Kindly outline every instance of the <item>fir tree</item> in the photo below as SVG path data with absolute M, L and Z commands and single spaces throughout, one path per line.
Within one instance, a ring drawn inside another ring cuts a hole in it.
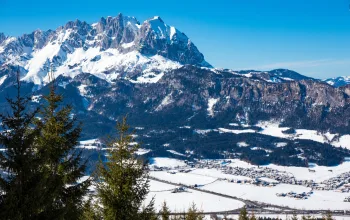
M 136 158 L 135 153 L 139 148 L 139 145 L 131 145 L 134 139 L 131 133 L 129 133 L 129 127 L 126 122 L 126 117 L 122 121 L 117 123 L 116 127 L 118 134 L 118 138 L 109 138 L 107 144 L 108 148 L 107 161 L 100 160 L 97 169 L 97 185 L 98 197 L 103 208 L 103 219 L 108 220 L 119 220 L 129 219 L 152 218 L 153 214 L 149 216 L 145 214 L 148 212 L 153 212 L 153 203 L 151 202 L 148 206 L 144 207 L 143 211 L 140 213 L 141 206 L 149 191 L 149 181 L 148 164 Z
M 156 220 L 158 219 L 158 215 L 156 213 L 154 206 L 154 198 L 152 198 L 151 202 L 146 206 L 143 207 L 141 212 L 140 215 L 139 219 L 144 220 Z
M 167 205 L 165 201 L 164 201 L 162 205 L 162 209 L 160 210 L 159 214 L 161 218 L 161 220 L 169 220 L 170 218 L 170 210 Z
M 255 216 L 254 212 L 253 212 L 250 217 L 250 220 L 257 220 Z
M 200 220 L 204 219 L 204 216 L 203 216 L 201 211 L 198 210 L 195 204 L 196 203 L 192 203 L 191 207 L 189 208 L 185 219 L 188 220 Z
M 38 134 L 38 130 L 33 126 L 32 122 L 38 111 L 37 109 L 30 113 L 27 108 L 31 97 L 23 97 L 21 94 L 21 84 L 18 72 L 17 77 L 16 89 L 17 93 L 14 99 L 7 98 L 12 113 L 5 115 L 0 115 L 3 130 L 0 134 L 0 146 L 5 149 L 0 154 L 0 219 L 36 219 L 43 203 L 41 199 L 41 190 L 43 186 L 40 182 L 41 176 L 38 167 L 38 163 L 36 151 L 33 147 L 34 141 Z
M 102 216 L 100 210 L 100 206 L 92 204 L 92 198 L 88 198 L 90 199 L 84 203 L 83 209 L 83 213 L 80 218 L 80 220 L 98 220 L 102 219 Z
M 241 210 L 239 216 L 239 220 L 249 220 L 249 219 L 246 207 L 244 206 Z
M 84 174 L 86 166 L 82 161 L 81 152 L 76 150 L 75 147 L 78 143 L 81 131 L 81 124 L 77 124 L 76 118 L 71 118 L 72 107 L 68 105 L 62 106 L 63 96 L 56 93 L 53 81 L 49 93 L 45 98 L 47 104 L 41 112 L 41 119 L 36 121 L 36 125 L 40 130 L 40 135 L 36 140 L 36 145 L 42 166 L 42 171 L 45 175 L 44 181 L 47 187 L 43 190 L 42 194 L 45 199 L 46 204 L 40 217 L 44 219 L 77 219 L 81 216 L 83 209 L 83 197 L 86 193 L 91 180 L 79 181 Z

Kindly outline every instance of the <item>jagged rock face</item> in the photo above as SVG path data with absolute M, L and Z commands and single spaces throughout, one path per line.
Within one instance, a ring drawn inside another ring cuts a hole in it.
M 103 49 L 114 48 L 118 48 L 121 44 L 125 43 L 126 44 L 134 41 L 136 36 L 138 33 L 138 28 L 139 22 L 133 17 L 125 17 L 120 14 L 116 17 L 101 18 L 99 22 L 95 24 L 97 36 L 101 37 L 101 43 L 97 45 Z M 91 35 L 95 35 L 92 32 Z
M 143 23 L 140 29 L 140 33 L 136 41 L 138 46 L 140 44 L 140 51 L 145 54 L 151 55 L 156 54 L 163 56 L 172 60 L 176 60 L 180 62 L 180 63 L 196 65 L 205 66 L 209 67 L 210 65 L 205 62 L 203 54 L 200 53 L 195 45 L 189 40 L 185 34 L 179 31 L 173 27 L 166 25 L 160 17 L 155 17 L 152 19 L 148 20 Z
M 25 34 L 17 38 L 6 38 L 0 34 L 0 65 L 18 65 L 27 70 L 22 79 L 43 86 L 48 82 L 49 62 L 53 63 L 55 75 L 60 75 L 73 77 L 86 71 L 104 79 L 114 80 L 119 77 L 129 78 L 145 75 L 149 78 L 159 75 L 162 71 L 178 67 L 185 64 L 212 67 L 204 59 L 204 57 L 186 35 L 175 28 L 167 25 L 158 16 L 148 20 L 141 25 L 136 18 L 120 15 L 113 17 L 101 18 L 99 22 L 91 24 L 79 20 L 71 21 L 55 30 L 42 31 L 38 30 L 29 34 Z

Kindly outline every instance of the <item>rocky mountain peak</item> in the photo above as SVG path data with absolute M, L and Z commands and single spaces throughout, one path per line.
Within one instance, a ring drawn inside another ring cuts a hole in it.
M 70 21 L 53 31 L 44 31 L 38 30 L 7 41 L 3 44 L 0 53 L 0 62 L 9 65 L 21 65 L 27 72 L 22 79 L 42 85 L 46 83 L 48 62 L 53 62 L 58 75 L 75 76 L 84 72 L 95 74 L 103 78 L 127 77 L 138 76 L 145 74 L 151 78 L 157 76 L 166 69 L 177 68 L 182 65 L 188 64 L 200 66 L 211 67 L 204 59 L 203 55 L 186 35 L 174 27 L 167 25 L 158 15 L 141 23 L 134 17 L 126 16 L 121 13 L 114 17 L 101 18 L 98 22 L 91 24 L 80 20 Z M 152 73 L 145 73 L 145 70 L 152 71 Z M 1 42 L 6 38 L 1 36 Z
M 140 44 L 140 52 L 145 54 L 152 55 L 160 55 L 172 60 L 175 60 L 183 64 L 187 64 L 211 67 L 211 65 L 206 62 L 202 53 L 200 53 L 196 46 L 192 43 L 188 37 L 177 29 L 175 27 L 167 25 L 158 15 L 152 18 L 147 20 L 142 24 L 138 37 L 136 41 L 139 46 Z

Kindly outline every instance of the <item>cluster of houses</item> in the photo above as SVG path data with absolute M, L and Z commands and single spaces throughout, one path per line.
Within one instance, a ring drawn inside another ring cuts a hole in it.
M 350 192 L 350 172 L 343 173 L 333 178 L 324 181 L 320 184 L 312 180 L 298 180 L 291 174 L 287 172 L 274 169 L 267 167 L 253 167 L 249 168 L 228 166 L 231 162 L 230 160 L 223 160 L 220 164 L 216 161 L 198 161 L 191 167 L 202 168 L 213 168 L 220 169 L 223 173 L 228 174 L 248 177 L 253 180 L 229 180 L 229 181 L 238 183 L 242 183 L 255 184 L 265 186 L 273 186 L 277 184 L 275 183 L 260 181 L 255 181 L 264 177 L 275 180 L 279 183 L 289 184 L 296 185 L 300 185 L 311 188 L 314 190 L 336 190 L 340 192 Z M 314 170 L 309 168 L 309 172 L 317 172 Z M 330 169 L 329 172 L 333 172 Z
M 232 183 L 245 184 L 251 184 L 259 186 L 268 187 L 272 187 L 278 185 L 276 184 L 280 184 L 276 181 L 269 181 L 262 179 L 258 178 L 252 179 L 229 179 L 225 178 L 220 180 L 225 180 Z
M 322 184 L 318 187 L 315 189 L 322 190 L 336 190 L 340 192 L 350 192 L 350 171 L 341 174 L 337 176 L 326 180 L 322 182 Z
M 236 167 L 226 167 L 223 171 L 223 173 L 228 174 L 240 176 L 244 176 L 248 177 L 252 179 L 260 179 L 264 177 L 272 179 L 280 183 L 293 184 L 299 184 L 301 185 L 308 184 L 308 182 L 304 182 L 302 181 L 298 182 L 293 176 L 283 171 L 279 171 L 271 168 L 266 167 L 258 168 L 254 167 L 250 168 Z
M 171 193 L 176 193 L 187 192 L 187 188 L 183 186 L 176 188 L 171 191 Z
M 279 197 L 287 197 L 299 199 L 308 199 L 308 197 L 312 194 L 314 193 L 311 191 L 309 192 L 297 193 L 293 192 L 283 193 L 277 193 L 276 195 Z
M 249 168 L 239 167 L 227 166 L 232 162 L 229 160 L 224 160 L 220 163 L 214 161 L 210 161 L 204 160 L 206 161 L 197 161 L 193 166 L 197 168 L 220 169 L 223 173 L 228 174 L 248 177 L 254 180 L 263 178 L 264 177 L 272 179 L 280 183 L 299 185 L 302 185 L 308 187 L 313 187 L 317 185 L 313 180 L 298 180 L 291 174 L 285 171 L 281 171 L 267 167 L 253 167 Z M 268 185 L 276 185 L 275 183 L 273 184 L 269 183 Z

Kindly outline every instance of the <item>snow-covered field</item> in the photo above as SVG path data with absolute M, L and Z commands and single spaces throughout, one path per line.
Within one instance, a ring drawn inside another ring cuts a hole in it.
M 205 176 L 192 173 L 180 173 L 172 174 L 168 172 L 164 171 L 154 171 L 150 173 L 150 175 L 157 178 L 175 183 L 189 185 L 196 185 L 194 184 L 201 185 L 205 185 L 213 182 L 218 178 L 213 177 Z
M 299 199 L 287 197 L 278 197 L 275 193 L 287 193 L 292 191 L 296 193 L 311 192 L 311 188 L 304 186 L 288 184 L 281 184 L 266 187 L 249 184 L 232 183 L 222 179 L 238 179 L 243 180 L 251 178 L 243 176 L 236 176 L 224 173 L 219 169 L 214 168 L 210 169 L 206 168 L 193 168 L 191 172 L 178 172 L 177 166 L 185 166 L 184 162 L 180 160 L 167 158 L 155 158 L 156 166 L 165 167 L 169 166 L 172 170 L 164 171 L 152 171 L 151 176 L 174 183 L 179 183 L 187 185 L 192 185 L 197 184 L 202 189 L 223 194 L 260 202 L 300 209 L 314 209 L 318 210 L 322 209 L 341 210 L 350 210 L 350 203 L 344 202 L 344 198 L 349 197 L 350 193 L 343 193 L 335 191 L 323 191 L 313 190 L 313 194 L 306 199 Z M 215 207 L 207 205 L 204 202 L 209 201 L 206 196 L 210 197 L 214 195 L 193 191 L 194 194 L 185 193 L 155 192 L 151 195 L 155 195 L 162 200 L 166 199 L 172 209 L 176 209 L 183 208 L 183 203 L 188 204 L 193 201 L 197 204 L 202 205 L 203 211 L 208 211 L 217 208 L 222 211 L 237 208 L 237 204 L 233 207 L 227 206 L 227 201 L 222 198 L 209 204 L 215 204 Z M 309 172 L 308 168 L 298 167 L 287 167 L 270 164 L 266 166 L 280 171 L 284 171 L 293 175 L 300 180 L 312 180 L 320 182 L 336 176 L 342 173 L 350 171 L 350 160 L 338 166 L 332 167 L 315 166 L 312 168 L 316 172 Z M 249 168 L 256 168 L 257 166 L 235 159 L 227 166 Z M 152 181 L 151 184 L 151 190 L 155 190 L 170 189 L 175 187 L 170 185 Z
M 157 158 L 152 158 L 150 161 L 150 165 L 153 166 L 164 167 L 168 167 L 172 168 L 180 166 L 186 166 L 186 163 L 184 161 L 170 158 L 155 157 Z
M 328 209 L 337 210 L 348 209 L 350 208 L 350 204 L 342 201 L 345 197 L 350 196 L 350 193 L 343 193 L 328 191 L 315 191 L 308 199 L 304 200 L 286 197 L 277 197 L 275 193 L 286 193 L 292 191 L 297 193 L 308 192 L 312 189 L 303 186 L 284 184 L 280 184 L 274 187 L 264 187 L 252 185 L 231 183 L 224 181 L 219 181 L 212 184 L 204 186 L 203 188 L 208 190 L 225 194 L 255 201 L 263 202 L 278 205 L 284 206 L 288 206 L 292 208 L 305 209 Z
M 207 212 L 214 211 L 223 211 L 232 210 L 245 206 L 242 202 L 235 200 L 200 192 L 189 189 L 188 192 L 176 193 L 172 193 L 169 191 L 158 192 L 162 190 L 167 190 L 174 189 L 175 186 L 155 181 L 150 181 L 150 192 L 146 200 L 146 203 L 150 201 L 154 196 L 155 200 L 155 205 L 158 210 L 160 209 L 163 202 L 165 201 L 171 210 L 175 212 L 179 212 L 186 211 L 190 207 L 192 203 L 196 204 L 197 208 Z

